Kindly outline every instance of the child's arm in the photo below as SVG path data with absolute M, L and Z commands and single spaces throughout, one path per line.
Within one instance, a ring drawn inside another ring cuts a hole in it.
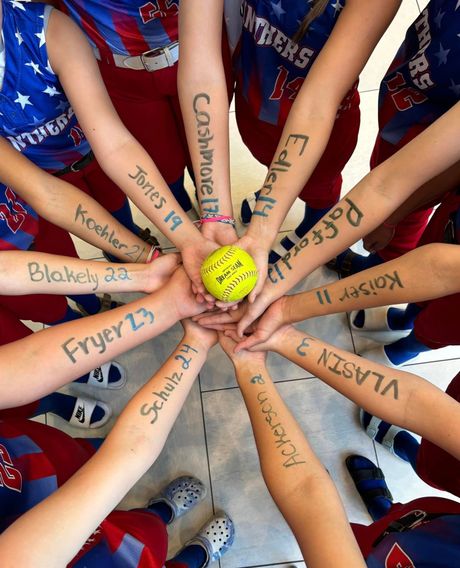
M 396 259 L 347 277 L 302 293 L 284 296 L 274 302 L 254 325 L 253 333 L 242 340 L 237 349 L 251 349 L 265 341 L 281 326 L 311 318 L 330 314 L 393 304 L 424 301 L 460 292 L 460 247 L 451 244 L 433 243 L 416 249 Z M 244 306 L 236 312 L 210 314 L 204 314 L 198 317 L 201 324 L 213 329 L 233 328 L 244 310 Z
M 188 144 L 196 178 L 197 193 L 202 214 L 211 214 L 233 217 L 233 211 L 230 188 L 229 149 L 229 104 L 222 55 L 223 0 L 190 0 L 180 4 L 179 15 L 179 25 L 181 42 L 178 75 L 178 89 Z M 230 244 L 237 239 L 234 229 L 230 225 L 217 222 L 203 224 L 202 232 L 220 244 Z
M 10 408 L 34 401 L 128 350 L 160 334 L 179 320 L 199 313 L 207 308 L 206 304 L 197 303 L 192 293 L 189 280 L 181 266 L 174 274 L 168 284 L 156 292 L 141 299 L 107 312 L 51 327 L 35 333 L 18 341 L 0 347 L 0 408 Z
M 456 142 L 460 120 L 460 103 L 458 103 L 417 137 L 367 175 L 320 221 L 316 224 L 294 248 L 270 268 L 262 291 L 243 317 L 238 327 L 240 334 L 272 303 L 283 295 L 307 275 L 368 233 L 386 219 L 410 195 L 426 182 L 453 165 L 459 160 L 460 151 Z
M 0 291 L 6 295 L 43 294 L 82 294 L 102 292 L 143 292 L 150 293 L 165 284 L 179 264 L 179 257 L 175 254 L 164 255 L 147 264 L 118 264 L 86 260 L 37 252 L 9 251 L 0 251 Z
M 1 251 L 0 256 L 0 292 L 7 296 L 21 296 L 25 294 L 84 294 L 100 292 L 142 292 L 151 293 L 165 284 L 179 264 L 179 256 L 175 254 L 164 255 L 147 264 L 116 264 L 36 252 L 10 251 Z
M 347 0 L 327 41 L 315 60 L 295 98 L 263 185 L 247 232 L 240 242 L 250 253 L 265 248 L 265 259 L 292 204 L 314 171 L 328 143 L 341 102 L 356 81 L 379 40 L 392 20 L 401 4 L 400 0 L 381 2 L 377 0 Z M 262 288 L 262 278 L 250 296 L 254 299 Z M 313 29 L 317 26 L 314 20 L 311 25 Z M 265 271 L 259 270 L 261 274 L 267 273 L 265 263 Z
M 0 536 L 0 553 L 3 559 L 1 564 L 7 568 L 21 566 L 21 568 L 52 568 L 66 566 L 78 552 L 86 540 L 129 490 L 156 460 L 162 449 L 169 433 L 206 358 L 208 351 L 215 341 L 213 332 L 204 332 L 196 325 L 185 324 L 185 336 L 165 363 L 126 406 L 106 440 L 98 451 L 77 473 L 52 495 L 18 519 L 15 523 Z M 24 547 L 24 534 L 32 545 Z
M 251 422 L 259 456 L 262 473 L 266 484 L 275 502 L 292 530 L 301 549 L 305 561 L 309 568 L 323 568 L 331 566 L 364 567 L 365 563 L 350 527 L 339 495 L 331 478 L 314 453 L 301 429 L 278 393 L 269 375 L 261 354 L 245 352 L 235 355 L 233 351 L 235 343 L 221 335 L 221 344 L 233 361 L 239 386 L 243 395 Z
M 440 202 L 447 193 L 457 188 L 460 177 L 460 160 L 454 164 L 454 165 L 427 182 L 406 199 L 406 201 L 399 207 L 380 225 L 363 238 L 363 245 L 369 252 L 373 252 L 382 249 L 390 242 L 394 235 L 396 226 L 406 218 L 409 214 L 422 208 L 427 208 L 435 205 Z
M 389 368 L 333 346 L 317 338 L 312 337 L 289 326 L 284 326 L 265 343 L 260 345 L 256 349 L 275 351 L 310 372 L 367 411 L 391 423 L 415 432 L 444 449 L 460 460 L 460 404 L 437 387 L 420 377 L 410 373 Z
M 124 227 L 90 196 L 69 183 L 44 171 L 16 150 L 4 139 L 0 137 L 0 180 L 24 200 L 43 218 L 126 262 L 146 262 L 151 247 Z
M 159 172 L 152 159 L 121 122 L 112 104 L 99 72 L 97 64 L 88 42 L 76 24 L 65 15 L 56 10 L 52 10 L 47 31 L 47 43 L 51 66 L 57 74 L 66 94 L 74 109 L 80 125 L 89 141 L 100 166 L 112 181 L 117 184 L 166 237 L 174 243 L 182 254 L 187 272 L 198 291 L 205 292 L 199 273 L 200 266 L 205 257 L 218 246 L 204 238 L 182 209 Z M 150 126 L 154 134 L 155 123 Z

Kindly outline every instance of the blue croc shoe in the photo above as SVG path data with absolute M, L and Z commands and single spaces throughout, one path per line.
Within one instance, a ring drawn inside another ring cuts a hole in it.
M 235 531 L 233 522 L 227 514 L 223 513 L 219 513 L 210 520 L 207 524 L 203 526 L 199 533 L 194 537 L 185 545 L 183 550 L 189 546 L 197 545 L 204 549 L 206 553 L 206 562 L 201 568 L 206 568 L 209 564 L 218 560 L 227 552 L 234 542 Z
M 167 485 L 158 496 L 149 501 L 148 507 L 160 503 L 164 503 L 168 505 L 173 513 L 169 523 L 191 509 L 205 498 L 207 490 L 203 483 L 198 479 L 192 476 L 182 476 L 174 480 Z

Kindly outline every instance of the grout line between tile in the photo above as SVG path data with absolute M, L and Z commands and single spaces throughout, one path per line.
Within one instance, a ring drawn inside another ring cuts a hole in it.
M 201 388 L 201 373 L 199 373 L 198 378 L 198 382 L 200 393 L 200 398 L 202 415 L 203 427 L 204 439 L 205 443 L 206 457 L 208 469 L 208 473 L 210 489 L 210 493 L 212 506 L 213 516 L 216 510 L 214 501 L 212 480 L 211 473 L 209 457 L 209 453 L 207 441 L 206 421 L 205 419 L 203 397 L 203 392 Z M 219 563 L 220 566 L 220 560 Z
M 274 566 L 283 566 L 287 564 L 304 563 L 305 563 L 304 559 L 299 559 L 301 560 L 295 560 L 276 563 L 268 564 L 245 565 L 238 567 L 239 568 L 262 568 Z
M 449 361 L 460 361 L 460 358 L 456 357 L 452 357 L 450 358 L 442 359 L 438 359 L 434 360 L 417 362 L 409 363 L 404 364 L 401 368 L 404 369 L 407 367 L 422 365 L 426 365 L 428 364 L 444 362 Z
M 374 453 L 376 460 L 377 466 L 380 467 L 379 459 L 377 449 L 375 440 L 371 440 L 371 441 L 373 445 Z
M 304 380 L 316 379 L 318 378 L 312 375 L 313 376 L 310 376 L 290 379 L 282 379 L 272 381 L 276 384 L 287 383 L 289 383 Z M 219 392 L 223 391 L 239 389 L 238 385 L 233 386 L 217 388 L 213 389 L 202 390 L 201 392 L 202 394 L 209 393 Z

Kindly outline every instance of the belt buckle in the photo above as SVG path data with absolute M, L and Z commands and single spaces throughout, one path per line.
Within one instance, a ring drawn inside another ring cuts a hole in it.
M 155 48 L 147 51 L 141 54 L 140 57 L 142 63 L 144 67 L 148 72 L 154 71 L 157 69 L 152 69 L 149 64 L 148 59 L 155 58 L 164 55 L 167 63 L 167 67 L 173 67 L 177 60 L 176 58 L 175 60 L 171 52 L 178 44 L 178 41 L 172 43 L 167 46 Z

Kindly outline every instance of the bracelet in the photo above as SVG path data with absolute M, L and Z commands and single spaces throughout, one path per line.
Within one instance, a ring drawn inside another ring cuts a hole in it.
M 389 223 L 386 221 L 382 223 L 383 226 L 390 229 L 395 229 L 397 225 L 397 223 Z
M 203 215 L 202 215 L 199 221 L 200 224 L 202 224 L 210 222 L 218 222 L 231 225 L 231 226 L 235 227 L 235 223 L 236 223 L 234 218 L 230 216 L 226 216 L 212 213 L 207 213 Z
M 152 245 L 147 257 L 146 261 L 146 265 L 148 263 L 154 262 L 153 261 L 160 256 L 160 252 L 159 248 L 155 245 Z

